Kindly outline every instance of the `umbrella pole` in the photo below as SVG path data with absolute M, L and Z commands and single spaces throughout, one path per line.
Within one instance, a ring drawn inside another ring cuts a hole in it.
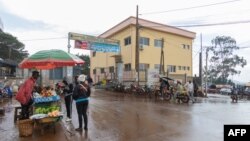
M 54 71 L 54 67 L 53 69 L 53 73 L 52 71 L 53 75 L 53 85 L 52 86 L 54 90 L 54 76 L 55 78 Z
M 40 87 L 42 87 L 42 70 L 40 68 Z

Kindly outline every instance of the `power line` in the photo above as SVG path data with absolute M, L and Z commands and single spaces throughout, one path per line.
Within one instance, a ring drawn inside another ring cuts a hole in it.
M 242 17 L 243 12 L 245 14 L 247 14 L 247 12 L 249 16 L 249 14 L 248 10 L 249 12 L 250 9 L 243 9 L 245 10 L 236 11 L 232 11 L 220 13 L 207 15 L 196 17 L 198 16 L 189 17 L 182 19 L 184 18 L 180 17 L 182 21 L 186 21 L 195 20 L 202 18 L 212 17 L 215 18 L 213 17 L 225 18 L 225 15 L 229 15 L 228 14 L 232 15 L 238 13 L 240 13 Z M 237 15 L 238 17 L 238 14 Z M 222 16 L 224 17 L 221 17 Z
M 59 37 L 47 38 L 43 38 L 33 39 L 29 39 L 19 40 L 22 41 L 33 41 L 46 40 L 52 40 L 61 39 L 68 38 L 66 36 L 64 37 Z
M 203 24 L 186 25 L 174 26 L 177 27 L 195 27 L 210 26 L 215 26 L 224 25 L 237 24 L 250 23 L 250 20 L 245 20 L 247 21 L 235 21 L 227 22 L 217 23 Z
M 239 49 L 245 49 L 250 48 L 250 46 L 245 46 L 247 47 L 239 47 Z
M 145 15 L 158 14 L 170 12 L 181 11 L 193 9 L 199 8 L 212 6 L 225 4 L 234 2 L 238 1 L 242 1 L 240 0 L 230 0 L 232 1 L 227 1 L 223 2 L 215 3 L 204 5 L 190 7 L 175 9 L 174 9 L 163 11 L 159 11 L 153 12 L 143 13 L 139 15 Z
M 170 26 L 174 27 L 196 27 L 211 26 L 215 26 L 226 25 L 239 24 L 250 23 L 250 20 L 244 20 L 246 21 L 242 20 L 240 21 L 231 21 L 219 23 L 214 23 L 200 24 L 186 25 L 178 25 L 180 26 L 176 25 L 178 26 L 172 25 Z M 151 26 L 143 25 L 141 26 L 148 27 L 158 27 L 167 26 L 165 25 L 161 25 Z

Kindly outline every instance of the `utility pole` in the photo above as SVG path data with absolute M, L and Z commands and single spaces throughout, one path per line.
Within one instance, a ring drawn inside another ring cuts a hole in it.
M 205 95 L 207 98 L 207 82 L 208 76 L 207 78 L 208 72 L 208 46 L 206 49 L 206 72 L 205 85 L 206 86 L 205 89 L 206 87 L 205 92 L 206 95 Z
M 202 60 L 203 62 L 202 57 L 202 51 L 203 53 L 202 49 L 203 51 L 202 46 L 202 32 L 200 35 L 201 47 L 200 60 L 200 74 L 201 88 L 201 92 L 203 92 L 203 69 Z
M 160 63 L 160 67 L 159 74 L 161 74 L 165 75 L 165 71 L 164 66 L 165 66 L 164 59 L 164 50 L 163 52 L 164 44 L 164 38 L 162 38 L 161 43 L 162 41 L 161 48 L 161 54 Z M 162 74 L 162 72 L 163 72 L 163 73 Z
M 68 47 L 67 45 L 68 49 L 68 53 L 70 53 L 70 47 L 71 49 L 70 40 L 70 36 L 71 36 L 69 31 L 68 36 Z
M 139 64 L 139 57 L 140 59 L 139 54 L 139 30 L 138 15 L 138 6 L 137 4 L 136 13 L 136 42 L 135 53 L 136 51 L 135 56 L 136 54 L 135 61 L 135 66 L 136 64 L 135 68 L 136 67 L 138 82 L 138 86 L 139 86 L 140 76 L 139 78 L 140 74 L 139 71 L 140 73 Z

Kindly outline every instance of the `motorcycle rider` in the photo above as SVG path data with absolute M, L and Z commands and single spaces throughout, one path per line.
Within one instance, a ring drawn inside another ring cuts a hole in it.
M 169 88 L 170 86 L 167 80 L 166 80 L 161 77 L 160 78 L 160 92 L 162 96 L 164 92 L 163 93 L 163 88 L 166 87 L 168 92 L 169 90 Z
M 177 96 L 181 94 L 182 92 L 183 94 L 184 88 L 179 80 L 178 82 L 177 80 L 177 90 L 175 94 L 174 95 L 174 101 L 176 101 Z M 180 100 L 177 101 L 180 102 Z
M 193 103 L 195 102 L 194 96 L 193 95 L 194 91 L 194 87 L 193 83 L 189 80 L 187 84 L 187 89 L 189 96 Z

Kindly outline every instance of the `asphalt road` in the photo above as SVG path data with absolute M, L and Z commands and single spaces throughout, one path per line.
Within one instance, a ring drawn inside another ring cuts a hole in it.
M 146 99 L 142 97 L 129 96 L 125 96 L 119 93 L 108 92 L 100 90 L 93 90 L 93 93 L 91 97 L 88 111 L 89 125 L 89 131 L 86 133 L 74 132 L 74 128 L 78 127 L 78 121 L 75 107 L 75 103 L 73 103 L 73 120 L 71 125 L 62 121 L 56 125 L 56 134 L 49 130 L 46 130 L 44 135 L 39 134 L 41 133 L 36 129 L 32 137 L 20 138 L 18 135 L 18 128 L 13 122 L 13 105 L 18 104 L 14 99 L 12 103 L 8 102 L 0 106 L 5 106 L 7 110 L 5 116 L 0 117 L 0 140 L 3 141 L 12 140 L 10 141 L 19 140 L 23 141 L 38 140 L 44 141 L 49 140 L 57 141 L 72 140 L 111 141 L 193 141 L 223 141 L 223 128 L 225 124 L 250 124 L 250 101 L 244 100 L 237 103 L 232 103 L 230 97 L 216 94 L 209 94 L 207 98 L 198 98 L 196 103 L 181 104 L 159 100 Z

